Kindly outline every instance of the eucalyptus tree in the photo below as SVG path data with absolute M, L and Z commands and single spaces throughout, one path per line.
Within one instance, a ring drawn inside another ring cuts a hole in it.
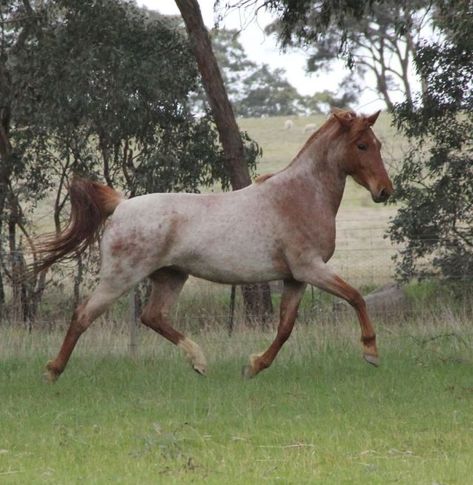
M 415 60 L 417 69 L 426 81 L 427 90 L 411 102 L 407 100 L 395 109 L 395 121 L 412 143 L 409 151 L 395 180 L 397 201 L 402 203 L 390 227 L 391 240 L 401 244 L 402 249 L 397 258 L 399 277 L 403 279 L 441 275 L 447 279 L 472 281 L 473 277 L 473 51 L 473 18 L 471 14 L 471 4 L 462 0 L 437 0 L 435 4 L 435 25 L 438 36 L 435 40 L 428 40 L 419 46 Z
M 251 184 L 251 180 L 248 165 L 248 152 L 245 148 L 235 117 L 232 105 L 228 97 L 219 65 L 213 49 L 211 39 L 203 21 L 202 15 L 197 0 L 175 0 L 184 21 L 192 50 L 198 66 L 209 105 L 215 120 L 224 155 L 224 162 L 230 175 L 231 188 L 235 190 L 240 189 Z M 258 285 L 244 285 L 242 288 L 247 318 L 254 321 L 259 321 L 264 323 L 272 312 L 272 303 L 269 285 L 265 284 Z
M 22 254 L 25 238 L 21 241 L 17 229 L 24 228 L 30 234 L 32 225 L 30 209 L 53 191 L 54 221 L 58 230 L 62 222 L 67 180 L 74 174 L 94 175 L 125 191 L 129 196 L 150 191 L 199 191 L 203 185 L 219 182 L 228 187 L 230 175 L 225 166 L 213 121 L 207 113 L 195 118 L 191 111 L 189 96 L 199 82 L 198 72 L 186 37 L 173 19 L 143 13 L 131 2 L 119 0 L 61 0 L 42 2 L 2 2 L 1 99 L 8 99 L 8 154 L 2 153 L 2 173 L 8 167 L 6 182 L 1 188 L 7 202 L 1 214 L 9 220 L 10 260 L 3 258 L 3 275 L 12 276 L 13 254 Z M 22 284 L 20 291 L 34 293 L 38 288 Z M 251 144 L 249 160 L 258 151 Z M 26 294 L 23 302 L 35 300 Z M 24 263 L 17 270 L 24 271 Z M 28 249 L 34 252 L 34 244 Z
M 235 109 L 238 115 L 245 117 L 275 116 L 300 114 L 303 110 L 302 103 L 302 97 L 292 85 L 285 79 L 283 69 L 278 69 L 272 70 L 267 64 L 263 64 L 260 68 L 251 73 L 243 82 L 242 96 L 235 105 Z
M 416 88 L 412 83 L 413 74 L 412 61 L 422 32 L 431 19 L 430 0 L 417 0 L 385 1 L 367 0 L 356 2 L 345 0 L 334 2 L 327 0 L 315 0 L 300 2 L 288 0 L 237 0 L 225 3 L 225 8 L 265 8 L 276 14 L 276 20 L 266 30 L 276 33 L 282 47 L 303 47 L 307 55 L 307 68 L 309 72 L 331 69 L 335 60 L 344 59 L 351 69 L 351 77 L 361 79 L 369 73 L 375 78 L 375 90 L 381 95 L 389 110 L 393 109 L 392 91 L 400 91 L 406 98 L 411 99 Z M 425 89 L 425 82 L 421 77 L 420 82 L 421 89 Z M 221 1 L 216 3 L 220 8 L 224 8 Z

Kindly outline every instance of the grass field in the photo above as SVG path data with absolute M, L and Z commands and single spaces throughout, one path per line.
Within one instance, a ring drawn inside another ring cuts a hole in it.
M 149 331 L 141 332 L 138 358 L 129 357 L 125 330 L 98 325 L 85 335 L 64 374 L 54 386 L 40 380 L 44 361 L 55 354 L 63 333 L 34 332 L 30 335 L 17 328 L 0 329 L 0 375 L 0 484 L 59 483 L 116 483 L 137 484 L 166 483 L 257 484 L 262 483 L 381 484 L 385 483 L 463 485 L 472 483 L 473 417 L 473 366 L 471 321 L 462 313 L 446 309 L 411 320 L 377 324 L 382 362 L 378 369 L 362 362 L 358 328 L 352 316 L 346 321 L 299 326 L 272 367 L 249 382 L 241 379 L 240 369 L 251 352 L 263 350 L 274 334 L 240 330 L 231 338 L 222 331 L 203 332 L 194 336 L 206 351 L 211 371 L 206 379 L 194 374 L 176 348 Z

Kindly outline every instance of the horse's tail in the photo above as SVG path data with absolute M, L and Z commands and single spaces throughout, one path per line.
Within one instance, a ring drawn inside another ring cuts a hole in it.
M 121 195 L 111 187 L 84 179 L 74 178 L 69 187 L 69 193 L 71 208 L 69 221 L 64 230 L 57 234 L 46 235 L 40 238 L 36 248 L 39 258 L 33 269 L 38 272 L 48 268 L 57 261 L 64 259 L 72 259 L 83 253 L 89 245 L 97 239 L 101 228 L 107 217 L 111 215 L 123 199 Z

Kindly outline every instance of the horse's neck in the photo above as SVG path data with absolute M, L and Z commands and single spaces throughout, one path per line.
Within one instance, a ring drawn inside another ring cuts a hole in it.
M 330 211 L 335 216 L 339 208 L 345 187 L 346 178 L 346 174 L 341 171 L 338 165 L 329 161 L 324 150 L 318 151 L 316 147 L 309 147 L 305 150 L 301 151 L 284 173 L 287 183 L 291 183 L 291 181 L 297 185 L 303 184 L 311 189 L 306 191 L 307 203 L 314 202 L 319 210 Z

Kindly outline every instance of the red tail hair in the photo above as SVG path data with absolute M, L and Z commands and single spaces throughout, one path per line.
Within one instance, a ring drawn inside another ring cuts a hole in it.
M 70 219 L 65 229 L 58 234 L 52 234 L 41 237 L 37 249 L 40 257 L 35 266 L 35 271 L 39 272 L 48 268 L 57 261 L 65 259 L 72 259 L 83 253 L 89 245 L 97 239 L 100 230 L 107 217 L 111 215 L 122 200 L 121 195 L 111 187 L 84 179 L 74 178 L 69 187 L 69 193 L 71 206 Z

